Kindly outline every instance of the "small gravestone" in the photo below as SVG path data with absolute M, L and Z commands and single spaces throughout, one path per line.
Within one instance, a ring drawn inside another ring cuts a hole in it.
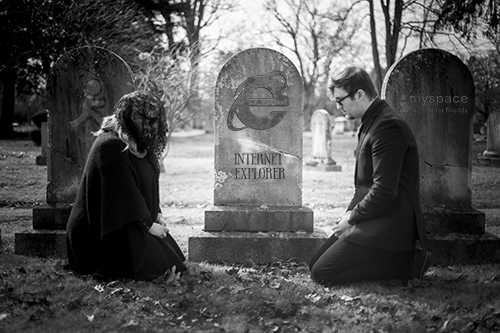
M 334 133 L 338 135 L 343 135 L 345 131 L 348 124 L 348 120 L 345 117 L 341 116 L 340 117 L 336 117 L 334 120 Z
M 264 48 L 244 50 L 228 60 L 221 70 L 217 79 L 215 91 L 215 156 L 214 206 L 205 211 L 205 232 L 189 239 L 189 260 L 197 261 L 250 263 L 271 261 L 277 258 L 304 260 L 323 242 L 323 234 L 314 233 L 312 209 L 302 206 L 302 162 L 303 120 L 302 101 L 303 89 L 301 77 L 292 62 L 279 52 Z
M 474 84 L 470 72 L 460 59 L 450 53 L 436 49 L 423 49 L 408 54 L 391 67 L 384 80 L 382 95 L 390 105 L 404 117 L 414 132 L 419 147 L 421 181 L 420 186 L 422 207 L 428 232 L 432 235 L 430 242 L 437 262 L 482 262 L 489 255 L 494 257 L 496 250 L 483 246 L 493 240 L 485 235 L 485 214 L 471 207 L 471 192 L 470 188 L 471 176 L 472 119 L 475 105 Z M 473 240 L 467 238 L 463 235 L 470 235 Z M 474 250 L 468 253 L 465 248 Z M 452 235 L 461 235 L 458 239 Z
M 305 164 L 314 170 L 325 171 L 341 171 L 342 169 L 331 157 L 332 142 L 331 127 L 331 118 L 328 112 L 324 108 L 313 112 L 311 119 L 312 145 L 311 156 L 310 160 Z
M 487 122 L 487 144 L 486 149 L 478 159 L 481 165 L 493 166 L 500 167 L 500 111 L 497 111 L 490 113 Z
M 58 248 L 57 241 L 62 236 L 55 231 L 65 230 L 72 205 L 76 197 L 86 160 L 94 139 L 91 132 L 98 130 L 103 117 L 112 114 L 115 103 L 124 95 L 134 90 L 132 73 L 129 67 L 120 57 L 108 50 L 97 47 L 81 47 L 73 50 L 62 56 L 54 65 L 49 75 L 47 84 L 48 120 L 48 133 L 47 164 L 48 180 L 46 194 L 46 204 L 33 209 L 33 230 L 38 231 L 48 231 L 44 234 L 40 232 L 16 234 L 16 254 L 41 254 L 50 253 L 65 254 L 65 249 Z
M 43 121 L 45 122 L 41 122 L 40 130 L 41 134 L 41 154 L 37 156 L 36 157 L 36 165 L 47 165 L 47 147 L 48 141 L 47 136 L 48 132 L 47 127 L 47 122 Z

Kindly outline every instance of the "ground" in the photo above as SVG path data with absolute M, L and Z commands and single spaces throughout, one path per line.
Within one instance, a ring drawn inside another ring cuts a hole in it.
M 479 265 L 444 267 L 433 267 L 429 270 L 424 288 L 402 288 L 399 281 L 359 283 L 336 288 L 326 288 L 311 282 L 306 264 L 289 261 L 251 267 L 210 265 L 203 263 L 189 263 L 191 274 L 171 284 L 162 279 L 151 283 L 128 281 L 99 282 L 87 277 L 79 277 L 64 269 L 65 261 L 13 255 L 14 233 L 31 229 L 33 207 L 45 202 L 47 167 L 34 164 L 41 149 L 28 139 L 0 141 L 0 229 L 2 233 L 3 252 L 0 256 L 0 332 L 7 332 L 321 332 L 500 332 L 500 270 L 498 263 Z M 196 136 L 178 135 L 173 138 L 165 164 L 166 172 L 161 175 L 161 203 L 173 235 L 187 254 L 187 237 L 203 228 L 203 211 L 213 203 L 213 133 Z M 347 134 L 334 136 L 333 157 L 342 168 L 342 172 L 320 172 L 304 167 L 303 178 L 303 204 L 313 209 L 315 226 L 330 234 L 332 224 L 344 210 L 352 194 L 355 136 Z M 478 166 L 473 162 L 471 184 L 473 207 L 486 212 L 487 231 L 499 236 L 500 222 L 499 169 Z M 304 135 L 304 160 L 308 158 L 311 146 L 310 132 Z M 475 142 L 473 156 L 484 150 L 485 142 Z

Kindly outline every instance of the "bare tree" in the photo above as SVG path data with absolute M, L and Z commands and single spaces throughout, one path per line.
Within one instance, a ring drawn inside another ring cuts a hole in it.
M 156 95 L 163 101 L 165 108 L 168 127 L 167 142 L 170 142 L 170 136 L 177 129 L 188 123 L 195 117 L 199 110 L 190 110 L 187 106 L 191 98 L 196 95 L 194 80 L 198 66 L 193 66 L 194 52 L 188 48 L 173 47 L 168 49 L 157 47 L 148 53 L 138 51 L 136 64 L 138 69 L 135 73 L 135 82 L 137 89 L 150 92 Z M 168 154 L 169 147 L 168 144 L 161 158 L 165 159 Z M 164 171 L 163 166 L 161 162 L 162 171 Z
M 304 83 L 304 119 L 306 128 L 309 128 L 310 118 L 318 102 L 316 95 L 320 83 L 326 82 L 333 59 L 343 51 L 350 47 L 350 41 L 356 30 L 356 26 L 348 26 L 347 19 L 350 9 L 322 5 L 320 0 L 286 0 L 282 1 L 272 0 L 266 0 L 264 5 L 267 12 L 271 14 L 279 28 L 268 26 L 268 32 L 272 37 L 276 45 L 282 49 L 292 53 L 296 57 L 298 68 Z

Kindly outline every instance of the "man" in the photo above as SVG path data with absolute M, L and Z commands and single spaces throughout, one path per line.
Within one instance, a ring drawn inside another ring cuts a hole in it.
M 345 214 L 333 229 L 333 235 L 327 240 L 313 257 L 309 265 L 312 279 L 324 285 L 332 285 L 367 280 L 402 279 L 404 285 L 419 285 L 430 263 L 431 254 L 426 251 L 427 245 L 426 233 L 419 199 L 419 162 L 417 145 L 413 133 L 402 117 L 385 102 L 379 98 L 372 81 L 367 72 L 360 68 L 348 67 L 332 80 L 330 90 L 339 108 L 348 119 L 361 118 L 362 122 L 358 133 L 358 146 L 356 150 L 355 192 Z

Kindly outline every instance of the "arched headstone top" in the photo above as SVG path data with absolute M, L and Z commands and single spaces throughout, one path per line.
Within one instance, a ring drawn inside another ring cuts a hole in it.
M 60 57 L 53 66 L 49 75 L 47 83 L 47 107 L 49 115 L 48 126 L 49 135 L 47 202 L 57 202 L 72 203 L 76 197 L 79 182 L 86 160 L 94 139 L 91 133 L 99 129 L 103 117 L 112 114 L 114 106 L 123 95 L 134 91 L 134 83 L 132 71 L 122 58 L 110 51 L 101 47 L 85 46 L 70 51 Z

